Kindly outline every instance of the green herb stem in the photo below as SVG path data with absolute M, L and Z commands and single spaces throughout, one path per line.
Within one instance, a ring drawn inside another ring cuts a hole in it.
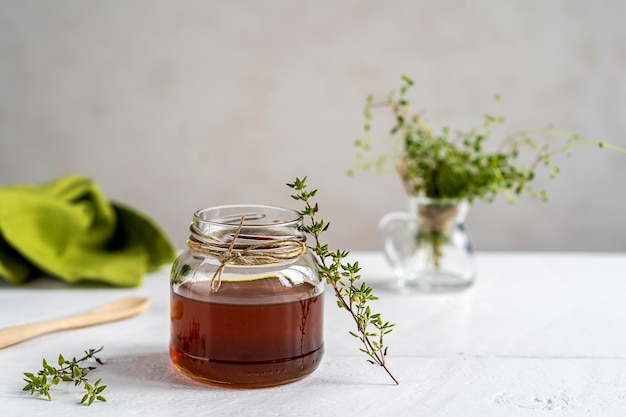
M 378 299 L 372 292 L 372 288 L 367 286 L 364 282 L 358 287 L 357 283 L 360 279 L 358 261 L 352 264 L 343 262 L 350 252 L 338 250 L 334 252 L 330 251 L 328 245 L 321 243 L 320 238 L 321 233 L 327 230 L 330 224 L 322 220 L 317 221 L 318 204 L 311 205 L 311 198 L 316 195 L 317 190 L 307 191 L 306 177 L 302 179 L 296 178 L 293 184 L 286 184 L 299 193 L 290 197 L 303 202 L 305 206 L 304 210 L 300 212 L 303 216 L 309 218 L 311 224 L 303 225 L 304 231 L 314 238 L 315 245 L 312 249 L 317 256 L 319 270 L 326 283 L 333 288 L 339 308 L 347 310 L 350 314 L 356 326 L 356 332 L 348 332 L 362 342 L 361 351 L 369 357 L 368 362 L 382 367 L 395 383 L 400 384 L 388 368 L 386 362 L 387 348 L 384 344 L 384 336 L 392 331 L 395 325 L 388 322 L 384 322 L 379 313 L 373 313 L 368 303 Z
M 79 364 L 90 359 L 94 360 L 99 364 L 104 364 L 95 354 L 100 352 L 104 347 L 97 349 L 92 349 L 85 351 L 85 355 L 79 359 L 66 360 L 63 355 L 59 355 L 57 362 L 58 368 L 49 364 L 44 357 L 42 361 L 42 369 L 37 372 L 37 374 L 26 372 L 24 374 L 24 379 L 27 383 L 23 388 L 24 391 L 30 391 L 31 395 L 37 394 L 45 396 L 50 402 L 52 399 L 49 388 L 62 382 L 73 382 L 75 386 L 83 385 L 85 392 L 79 404 L 91 405 L 96 401 L 106 402 L 106 398 L 101 393 L 106 389 L 106 385 L 101 385 L 102 380 L 101 378 L 92 384 L 88 381 L 87 376 L 91 371 L 97 368 L 93 366 L 80 366 Z

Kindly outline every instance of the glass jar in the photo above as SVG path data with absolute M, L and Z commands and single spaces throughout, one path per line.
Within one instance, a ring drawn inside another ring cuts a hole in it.
M 187 246 L 174 263 L 171 272 L 171 328 L 170 355 L 174 364 L 184 374 L 201 382 L 238 387 L 262 387 L 278 385 L 301 379 L 316 369 L 323 355 L 323 298 L 324 284 L 319 275 L 314 256 L 307 248 L 305 235 L 302 229 L 302 216 L 296 211 L 278 207 L 259 205 L 229 205 L 199 210 L 194 214 Z
M 465 220 L 470 207 L 466 201 L 449 199 L 435 199 L 418 196 L 408 196 L 408 212 L 395 212 L 385 215 L 378 224 L 383 237 L 384 251 L 387 259 L 394 269 L 397 279 L 397 286 L 401 289 L 429 292 L 434 291 L 452 291 L 465 289 L 472 285 L 475 277 L 474 255 L 470 238 L 465 227 Z

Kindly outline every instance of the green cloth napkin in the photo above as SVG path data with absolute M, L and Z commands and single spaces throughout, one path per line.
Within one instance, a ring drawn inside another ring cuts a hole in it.
M 12 185 L 0 187 L 0 276 L 12 283 L 19 284 L 38 274 L 50 275 L 72 283 L 87 280 L 117 286 L 132 287 L 140 285 L 144 275 L 173 260 L 177 254 L 169 239 L 159 227 L 147 217 L 128 207 L 109 202 L 96 182 L 82 176 L 72 175 L 41 185 Z

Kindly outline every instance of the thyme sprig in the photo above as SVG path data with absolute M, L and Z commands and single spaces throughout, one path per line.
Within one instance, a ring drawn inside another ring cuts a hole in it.
M 322 219 L 317 220 L 318 204 L 312 205 L 311 200 L 316 195 L 318 190 L 307 191 L 306 176 L 302 179 L 296 178 L 294 182 L 286 185 L 299 193 L 290 196 L 304 203 L 305 207 L 300 213 L 310 220 L 310 224 L 302 226 L 306 233 L 313 237 L 315 245 L 312 249 L 317 256 L 320 273 L 327 283 L 333 288 L 339 308 L 348 310 L 356 325 L 356 331 L 348 331 L 351 335 L 360 341 L 362 346 L 359 350 L 368 356 L 367 362 L 382 367 L 397 385 L 399 382 L 389 370 L 386 363 L 387 348 L 384 344 L 384 336 L 390 333 L 395 325 L 383 320 L 380 313 L 373 313 L 368 303 L 379 298 L 372 294 L 373 289 L 364 282 L 357 283 L 361 280 L 359 262 L 349 263 L 343 262 L 350 252 L 338 250 L 332 252 L 327 244 L 321 244 L 320 237 L 321 233 L 327 230 L 330 224 Z
M 79 404 L 91 405 L 96 401 L 106 402 L 106 398 L 101 393 L 106 389 L 107 385 L 101 385 L 102 378 L 98 379 L 95 383 L 91 384 L 87 378 L 88 374 L 97 367 L 93 366 L 81 366 L 80 364 L 90 359 L 94 360 L 99 364 L 103 364 L 102 360 L 94 355 L 103 349 L 102 346 L 98 349 L 91 349 L 87 350 L 82 358 L 79 359 L 73 358 L 67 361 L 61 353 L 57 361 L 58 368 L 51 365 L 44 358 L 42 362 L 42 368 L 36 374 L 24 372 L 26 384 L 22 390 L 29 391 L 31 395 L 38 394 L 46 397 L 49 401 L 53 400 L 49 390 L 53 385 L 57 385 L 61 382 L 73 382 L 75 386 L 83 385 L 85 392 Z

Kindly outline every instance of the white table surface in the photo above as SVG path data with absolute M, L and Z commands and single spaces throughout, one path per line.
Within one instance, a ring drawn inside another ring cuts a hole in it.
M 345 311 L 338 310 L 329 290 L 325 313 L 325 355 L 317 371 L 301 381 L 274 388 L 247 390 L 224 389 L 202 385 L 181 376 L 168 359 L 169 309 L 168 269 L 147 276 L 142 287 L 135 289 L 112 289 L 72 287 L 51 279 L 41 279 L 18 288 L 0 282 L 0 327 L 77 313 L 127 295 L 146 296 L 152 300 L 149 309 L 137 317 L 113 323 L 51 334 L 0 350 L 0 416 L 204 416 L 551 416 L 626 416 L 626 254 L 539 254 L 481 253 L 477 255 L 478 278 L 474 286 L 465 292 L 446 294 L 399 294 L 388 289 L 393 275 L 380 253 L 354 251 L 351 259 L 360 261 L 364 278 L 381 298 L 374 305 L 387 321 L 396 322 L 396 330 L 388 336 L 388 365 L 401 383 L 396 387 L 380 368 L 367 363 L 354 338 L 347 334 L 352 325 Z M 100 356 L 105 362 L 91 377 L 101 377 L 108 386 L 105 392 L 108 401 L 87 407 L 78 404 L 83 391 L 67 383 L 52 389 L 53 402 L 23 393 L 23 371 L 38 371 L 43 356 L 54 362 L 60 352 L 68 358 L 104 345 Z

